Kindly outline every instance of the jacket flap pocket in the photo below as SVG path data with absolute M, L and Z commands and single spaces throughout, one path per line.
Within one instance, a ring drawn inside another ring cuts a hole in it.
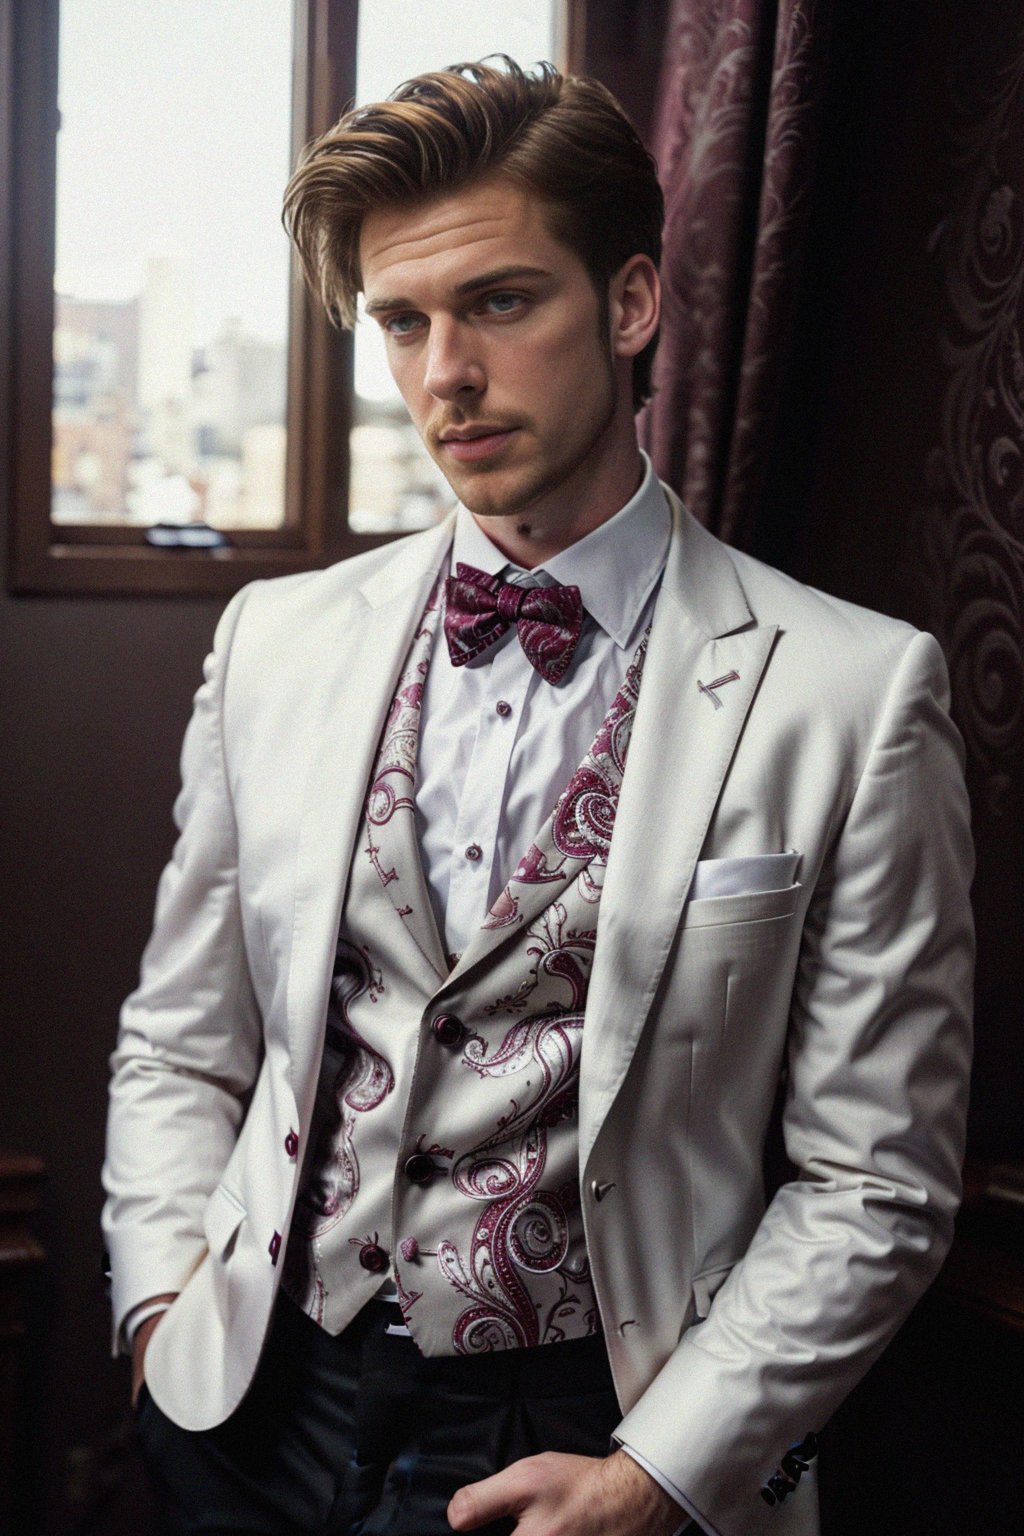
M 204 1212 L 203 1228 L 211 1254 L 221 1258 L 226 1257 L 238 1230 L 247 1213 L 237 1200 L 226 1191 L 223 1186 L 218 1185 L 209 1198 Z
M 730 1263 L 704 1272 L 694 1278 L 692 1284 L 695 1314 L 695 1320 L 703 1320 L 709 1315 L 712 1302 L 717 1292 L 724 1283 L 734 1266 L 734 1261 Z

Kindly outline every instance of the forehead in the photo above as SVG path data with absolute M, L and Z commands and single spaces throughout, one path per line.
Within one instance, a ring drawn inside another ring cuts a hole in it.
M 542 204 L 516 183 L 496 178 L 409 209 L 391 208 L 373 211 L 364 218 L 360 239 L 360 262 L 364 292 L 368 301 L 392 293 L 405 295 L 415 283 L 454 284 L 477 273 L 521 263 L 562 270 L 578 263 L 574 253 L 548 230 L 543 217 Z

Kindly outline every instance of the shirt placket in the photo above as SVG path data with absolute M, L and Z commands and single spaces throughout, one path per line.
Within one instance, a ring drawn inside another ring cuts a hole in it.
M 506 872 L 495 869 L 501 810 L 506 798 L 509 768 L 532 673 L 513 630 L 489 654 L 488 660 L 480 669 L 480 698 L 474 743 L 459 804 L 454 836 L 446 925 L 450 948 L 461 951 L 481 924 Z

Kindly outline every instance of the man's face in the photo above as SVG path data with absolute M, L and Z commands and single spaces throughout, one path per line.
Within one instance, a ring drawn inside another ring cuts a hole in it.
M 526 514 L 550 522 L 562 507 L 587 495 L 589 479 L 600 475 L 609 440 L 624 423 L 632 430 L 629 359 L 615 361 L 596 292 L 579 257 L 547 230 L 538 203 L 516 185 L 497 177 L 414 210 L 377 210 L 365 219 L 359 246 L 366 308 L 383 330 L 390 369 L 425 445 L 461 501 L 478 516 L 499 517 Z

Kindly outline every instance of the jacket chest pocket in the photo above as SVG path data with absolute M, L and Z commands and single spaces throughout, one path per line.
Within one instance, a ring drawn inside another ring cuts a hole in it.
M 689 901 L 684 913 L 684 931 L 734 929 L 762 923 L 771 923 L 794 915 L 803 887 L 796 883 L 782 889 L 717 896 Z M 755 940 L 760 936 L 754 932 L 749 936 Z M 767 932 L 759 937 L 769 938 Z M 742 936 L 733 934 L 734 939 Z

